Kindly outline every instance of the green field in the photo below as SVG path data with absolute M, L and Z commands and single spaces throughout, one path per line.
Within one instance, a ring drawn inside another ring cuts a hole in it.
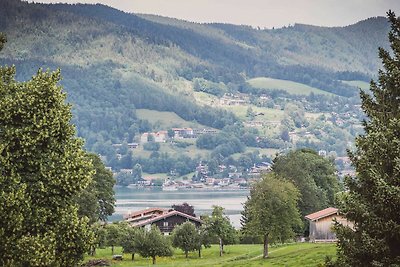
M 360 88 L 363 90 L 369 90 L 370 86 L 370 84 L 368 82 L 356 80 L 352 80 L 354 81 L 342 81 L 343 83 Z
M 164 112 L 146 109 L 137 109 L 136 111 L 137 117 L 144 120 L 148 120 L 151 124 L 155 125 L 157 130 L 166 130 L 170 128 L 176 127 L 180 127 L 203 128 L 211 128 L 192 121 L 187 121 L 183 119 L 177 115 L 173 112 Z
M 286 80 L 276 79 L 264 77 L 257 77 L 247 81 L 252 87 L 262 89 L 279 90 L 283 90 L 291 94 L 304 95 L 309 95 L 310 93 L 319 94 L 330 95 L 334 94 L 304 84 Z
M 262 245 L 237 245 L 225 246 L 225 254 L 219 258 L 218 250 L 218 246 L 214 244 L 211 248 L 202 250 L 202 258 L 198 258 L 197 252 L 190 253 L 188 259 L 186 259 L 183 252 L 178 249 L 174 251 L 174 256 L 157 258 L 157 266 L 249 266 L 316 266 L 324 262 L 326 256 L 335 256 L 336 248 L 334 244 L 325 244 L 299 243 L 281 246 L 271 247 L 268 259 L 262 259 Z M 138 255 L 135 255 L 135 261 L 132 263 L 130 254 L 124 254 L 124 260 L 120 262 L 113 261 L 111 266 L 153 266 L 150 258 L 142 258 Z M 105 249 L 98 249 L 95 258 L 110 259 L 112 258 L 111 248 Z M 115 254 L 122 254 L 121 248 L 117 248 Z M 86 256 L 85 261 L 91 258 Z

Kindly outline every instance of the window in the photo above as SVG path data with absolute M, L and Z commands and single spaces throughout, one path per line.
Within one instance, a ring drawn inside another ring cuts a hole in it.
M 170 226 L 168 224 L 168 221 L 164 221 L 163 224 L 164 227 Z

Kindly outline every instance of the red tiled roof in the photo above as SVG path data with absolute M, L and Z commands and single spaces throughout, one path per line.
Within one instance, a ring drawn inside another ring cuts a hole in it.
M 202 223 L 202 220 L 201 220 L 197 218 L 186 214 L 175 210 L 173 210 L 171 211 L 166 213 L 144 221 L 140 221 L 139 223 L 135 224 L 132 225 L 135 226 L 143 226 L 160 220 L 163 219 L 176 215 L 180 216 L 185 217 L 190 220 L 196 221 Z
M 327 208 L 305 216 L 305 218 L 311 221 L 319 220 L 319 219 L 335 214 L 339 211 L 337 208 L 336 208 L 331 207 Z

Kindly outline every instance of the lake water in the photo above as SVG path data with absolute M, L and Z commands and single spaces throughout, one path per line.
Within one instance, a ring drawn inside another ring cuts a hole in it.
M 194 207 L 196 216 L 210 214 L 214 205 L 222 206 L 225 210 L 226 215 L 230 218 L 231 222 L 236 228 L 240 228 L 240 213 L 243 209 L 243 204 L 246 200 L 249 194 L 249 190 L 214 190 L 210 191 L 202 190 L 192 190 L 164 191 L 160 188 L 137 188 L 115 187 L 116 204 L 115 213 L 111 216 L 110 221 L 117 220 L 121 220 L 123 215 L 138 210 L 154 207 L 169 208 L 174 204 L 180 204 L 186 202 Z

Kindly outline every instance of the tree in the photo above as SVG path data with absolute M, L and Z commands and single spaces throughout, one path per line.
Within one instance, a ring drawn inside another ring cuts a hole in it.
M 400 266 L 400 170 L 399 166 L 400 142 L 400 18 L 396 18 L 395 14 L 389 10 L 388 17 L 392 27 L 389 36 L 389 40 L 393 51 L 392 55 L 380 47 L 379 54 L 385 69 L 379 71 L 378 82 L 371 81 L 370 88 L 373 96 L 361 90 L 362 107 L 369 119 L 363 122 L 365 134 L 356 138 L 356 151 L 348 153 L 357 172 L 357 177 L 346 177 L 345 182 L 349 192 L 343 196 L 340 209 L 347 219 L 355 224 L 352 228 L 338 224 L 335 227 L 338 239 L 338 266 Z
M 135 237 L 139 240 L 137 242 L 138 246 L 137 249 L 139 254 L 144 257 L 152 257 L 152 263 L 155 264 L 157 256 L 172 256 L 173 252 L 171 246 L 165 236 L 164 237 L 157 226 L 152 226 L 150 230 L 144 230 L 143 228 L 139 229 L 139 234 Z
M 169 138 L 173 139 L 175 136 L 175 131 L 172 129 L 168 129 L 167 134 Z
M 264 249 L 263 258 L 268 258 L 268 243 L 284 242 L 291 238 L 295 235 L 294 229 L 301 226 L 300 214 L 297 207 L 297 202 L 299 198 L 299 192 L 291 182 L 282 179 L 272 173 L 266 175 L 252 187 L 249 197 L 244 206 L 244 217 L 242 221 L 244 224 L 244 230 L 249 233 L 263 236 Z
M 224 215 L 224 208 L 217 206 L 213 206 L 213 210 L 211 216 L 204 219 L 206 224 L 206 228 L 210 235 L 216 236 L 218 238 L 220 247 L 220 256 L 222 256 L 224 251 L 224 245 L 236 243 L 236 232 L 233 226 L 232 226 L 228 217 Z
M 194 208 L 193 206 L 188 204 L 189 203 L 184 202 L 183 204 L 177 205 L 176 204 L 172 205 L 172 209 L 173 209 L 177 211 L 181 212 L 194 217 L 196 216 L 194 212 Z
M 60 71 L 52 72 L 39 71 L 31 80 L 24 82 L 15 81 L 16 67 L 1 67 L 0 72 L 0 202 L 0 215 L 2 219 L 0 223 L 0 266 L 75 266 L 82 260 L 84 252 L 88 250 L 92 237 L 87 218 L 78 218 L 75 196 L 88 185 L 94 172 L 93 167 L 86 153 L 82 148 L 83 141 L 75 137 L 75 129 L 71 122 L 71 106 L 65 103 L 66 95 L 58 84 L 60 80 Z M 5 42 L 2 36 L 0 42 Z
M 89 154 L 89 158 L 90 157 L 95 170 L 95 173 L 92 180 L 86 189 L 81 192 L 77 197 L 77 202 L 79 206 L 79 210 L 78 211 L 80 216 L 87 216 L 92 223 L 99 220 L 106 221 L 108 216 L 111 216 L 114 211 L 115 200 L 113 187 L 115 184 L 115 180 L 111 172 L 105 169 L 105 167 L 100 158 L 95 154 Z
M 340 190 L 338 179 L 335 173 L 336 170 L 332 162 L 327 159 L 320 156 L 314 151 L 309 149 L 299 149 L 301 150 L 292 151 L 285 155 L 280 155 L 274 159 L 274 163 L 272 167 L 274 172 L 281 177 L 290 181 L 297 187 L 300 192 L 299 207 L 302 217 L 306 215 L 335 204 L 335 194 Z
M 123 227 L 120 223 L 114 222 L 114 223 L 106 225 L 105 230 L 106 228 L 106 238 L 105 236 L 106 244 L 107 246 L 111 246 L 112 250 L 112 255 L 114 255 L 114 247 L 120 245 L 122 236 L 123 236 Z
M 138 252 L 138 248 L 142 245 L 140 241 L 145 240 L 140 236 L 142 233 L 139 229 L 131 227 L 130 225 L 126 224 L 123 229 L 121 238 L 120 243 L 123 249 L 124 254 L 125 253 L 131 253 L 131 258 L 133 262 L 134 258 L 134 254 Z
M 182 249 L 185 253 L 185 257 L 187 258 L 188 256 L 188 252 L 197 250 L 200 239 L 199 235 L 194 224 L 190 222 L 186 222 L 178 226 L 176 226 L 172 234 L 172 245 L 175 247 Z

